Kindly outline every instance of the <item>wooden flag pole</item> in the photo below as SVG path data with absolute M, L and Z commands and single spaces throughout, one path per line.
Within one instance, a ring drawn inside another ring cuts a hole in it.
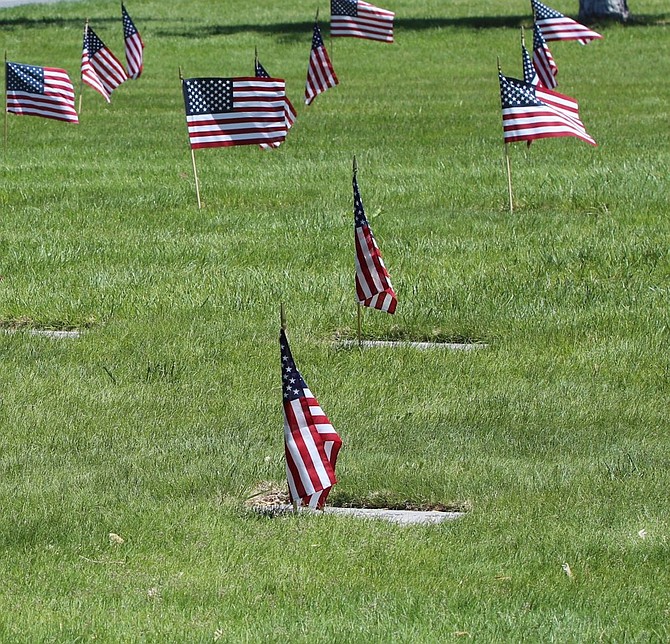
M 201 210 L 202 208 L 200 192 L 199 181 L 197 172 L 197 168 L 195 158 L 194 150 L 191 146 L 191 153 L 192 161 L 194 176 L 196 192 L 198 205 L 198 209 Z
M 198 206 L 198 209 L 201 210 L 202 208 L 199 181 L 195 156 L 194 150 L 191 145 L 191 151 L 192 165 L 193 169 L 195 186 Z M 184 79 L 181 67 L 178 68 L 179 78 L 183 86 Z M 190 146 L 190 139 L 189 144 Z
M 6 102 L 7 100 L 7 90 L 5 93 L 5 98 L 4 131 L 4 150 L 6 154 L 8 143 L 8 114 Z M 4 51 L 5 72 L 6 90 L 7 88 L 7 50 Z
M 513 214 L 513 193 L 512 189 L 511 166 L 509 152 L 509 143 L 504 144 L 507 175 L 508 184 L 509 206 L 510 214 Z
M 509 145 L 506 141 L 504 144 L 504 151 L 505 161 L 507 172 L 508 188 L 509 204 L 510 214 L 513 214 L 513 193 L 512 189 L 511 168 L 508 145 Z M 500 64 L 499 57 L 497 57 L 497 65 L 498 73 L 501 74 L 501 68 Z M 502 105 L 502 94 L 501 96 L 501 107 Z
M 361 302 L 357 302 L 357 336 L 358 340 L 359 348 L 362 348 L 362 307 L 360 303 Z M 357 177 L 357 173 L 358 169 L 356 156 L 354 154 L 353 159 L 352 168 L 354 181 Z
M 80 72 L 81 76 L 80 87 L 79 99 L 78 108 L 78 115 L 81 115 L 82 111 L 82 103 L 84 87 L 83 72 Z M 87 18 L 85 23 L 84 42 L 85 44 L 87 40 L 88 29 L 89 25 L 89 19 Z
M 357 306 L 357 332 L 359 348 L 363 349 L 362 348 L 362 306 L 358 301 Z
M 285 333 L 287 324 L 286 321 L 286 317 L 284 303 L 280 301 L 280 327 Z M 293 510 L 294 514 L 297 515 L 298 509 L 298 505 L 297 500 L 294 499 L 292 502 Z

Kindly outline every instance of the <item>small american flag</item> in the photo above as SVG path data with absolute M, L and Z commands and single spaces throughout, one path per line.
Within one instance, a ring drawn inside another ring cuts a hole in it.
M 529 54 L 524 45 L 522 43 L 522 54 L 524 77 L 524 82 L 534 86 L 536 97 L 543 102 L 560 111 L 567 117 L 579 121 L 579 107 L 577 101 L 572 98 L 554 91 L 548 90 L 540 85 L 538 76 Z
M 245 77 L 231 78 L 192 78 L 183 80 L 183 91 L 190 144 L 192 149 L 211 147 L 223 147 L 239 145 L 255 145 L 280 143 L 286 138 L 285 103 L 285 81 L 281 79 L 272 79 Z
M 531 0 L 531 5 L 536 24 L 538 24 L 546 41 L 565 40 L 576 40 L 584 45 L 592 40 L 602 38 L 602 35 L 571 19 L 565 16 L 561 13 L 545 5 L 537 0 Z
M 382 9 L 362 0 L 331 0 L 331 37 L 355 37 L 393 43 L 393 30 L 394 12 Z
M 540 27 L 535 22 L 533 34 L 533 64 L 537 72 L 539 79 L 543 86 L 549 89 L 554 89 L 557 85 L 556 77 L 558 72 L 558 68 L 542 34 Z
M 318 94 L 325 92 L 328 88 L 336 86 L 339 82 L 332 65 L 322 39 L 318 23 L 315 23 L 314 28 L 309 62 L 305 92 L 305 102 L 308 106 Z
M 126 81 L 128 77 L 123 66 L 113 53 L 109 50 L 90 27 L 86 24 L 84 35 L 81 68 L 82 81 L 97 91 L 109 102 L 112 91 Z
M 6 62 L 6 112 L 22 115 L 31 115 L 74 123 L 78 123 L 78 117 L 75 109 L 74 90 L 72 83 L 66 71 L 62 69 L 29 65 L 10 62 Z
M 533 86 L 520 80 L 504 76 L 499 73 L 504 139 L 505 143 L 520 141 L 531 141 L 536 139 L 569 136 L 573 136 L 593 145 L 597 145 L 595 141 L 586 131 L 579 117 L 574 118 L 567 116 L 563 111 L 539 99 L 538 94 Z M 543 90 L 544 96 L 548 95 L 562 97 L 556 93 L 549 90 Z
M 335 474 L 335 465 L 342 441 L 306 384 L 295 364 L 284 330 L 282 328 L 280 337 L 286 468 L 290 500 L 303 506 L 322 508 L 333 485 L 337 482 Z
M 287 132 L 295 122 L 297 115 L 295 109 L 289 99 L 285 96 L 285 119 Z M 255 78 L 272 78 L 258 60 L 257 58 L 255 61 Z M 269 149 L 278 147 L 281 142 L 276 142 L 271 144 L 264 143 L 259 146 L 263 149 Z
M 130 78 L 135 79 L 139 78 L 143 69 L 143 54 L 144 44 L 139 33 L 127 12 L 124 5 L 122 3 L 122 10 L 125 50 L 127 65 L 127 73 Z
M 357 300 L 360 305 L 385 311 L 391 314 L 395 312 L 397 304 L 397 297 L 391 284 L 389 275 L 384 263 L 379 249 L 365 214 L 358 186 L 356 172 L 353 173 L 355 254 L 356 274 L 355 281 Z

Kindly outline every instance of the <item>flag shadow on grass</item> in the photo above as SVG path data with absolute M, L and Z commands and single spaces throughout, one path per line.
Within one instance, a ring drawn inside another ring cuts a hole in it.
M 182 29 L 160 30 L 155 35 L 165 37 L 179 37 L 193 39 L 232 35 L 249 32 L 276 36 L 282 41 L 304 40 L 305 35 L 312 32 L 314 21 L 307 21 L 288 23 L 220 25 L 203 25 L 196 23 Z M 456 18 L 439 17 L 429 18 L 395 18 L 395 28 L 399 31 L 417 31 L 452 27 L 466 29 L 492 29 L 507 28 L 517 30 L 521 26 L 531 27 L 532 23 L 531 13 L 522 15 L 460 17 Z M 626 26 L 650 26 L 667 24 L 670 19 L 670 14 L 632 16 Z M 329 19 L 323 18 L 322 23 L 327 24 Z
M 249 32 L 274 35 L 283 40 L 304 40 L 304 33 L 311 33 L 314 25 L 314 20 L 300 22 L 288 23 L 221 25 L 194 26 L 182 30 L 158 31 L 159 36 L 181 37 L 190 39 L 226 35 L 232 35 Z M 499 27 L 512 27 L 517 28 L 522 24 L 529 21 L 529 16 L 502 16 L 498 17 L 466 18 L 395 18 L 395 28 L 401 30 L 423 30 L 447 27 L 486 28 Z M 328 18 L 323 18 L 321 22 L 328 25 Z
M 84 18 L 65 18 L 59 17 L 34 19 L 23 17 L 0 20 L 0 29 L 11 31 L 15 30 L 47 28 L 56 27 L 65 27 L 72 26 L 81 29 L 84 23 Z M 106 24 L 118 24 L 119 18 L 106 18 L 100 19 L 96 18 L 95 21 L 96 26 Z

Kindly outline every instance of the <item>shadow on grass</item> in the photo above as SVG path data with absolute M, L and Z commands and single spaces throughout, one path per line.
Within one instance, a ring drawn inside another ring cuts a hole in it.
M 254 24 L 192 26 L 188 28 L 158 31 L 159 36 L 186 38 L 190 39 L 232 35 L 247 32 L 274 35 L 283 40 L 304 40 L 306 34 L 311 34 L 314 24 L 312 20 L 290 23 Z M 396 18 L 395 27 L 397 31 L 417 31 L 446 28 L 467 29 L 495 29 L 506 28 L 517 29 L 521 26 L 532 27 L 532 19 L 530 15 L 515 15 L 511 16 L 491 16 L 448 18 Z M 632 17 L 627 26 L 643 26 L 666 25 L 670 20 L 670 14 L 660 14 L 658 15 L 645 15 Z
M 193 39 L 232 35 L 246 32 L 275 35 L 284 40 L 302 40 L 305 34 L 310 34 L 313 28 L 313 20 L 289 23 L 220 25 L 202 25 L 194 22 L 182 28 L 176 27 L 157 31 L 155 35 L 159 37 L 172 37 Z M 505 16 L 480 16 L 451 18 L 445 17 L 423 18 L 396 18 L 395 26 L 398 31 L 418 31 L 445 28 L 478 29 L 491 29 L 508 28 L 517 29 L 521 26 L 529 27 L 533 24 L 530 14 Z M 33 29 L 55 27 L 84 26 L 84 18 L 66 18 L 57 16 L 48 18 L 34 18 L 20 17 L 0 20 L 0 29 L 9 31 L 28 28 Z M 670 24 L 670 13 L 654 14 L 644 14 L 631 16 L 625 26 L 662 26 Z M 93 27 L 100 25 L 117 24 L 119 20 L 115 18 L 97 18 L 92 21 Z M 150 22 L 164 22 L 155 18 L 142 18 L 135 21 L 140 28 Z M 595 26 L 609 24 L 617 21 L 599 21 Z M 327 20 L 322 20 L 321 25 L 327 29 Z
M 85 18 L 76 18 L 78 19 L 58 17 L 33 19 L 24 17 L 19 17 L 2 20 L 0 18 L 0 29 L 7 31 L 21 30 L 26 29 L 35 29 L 57 27 L 80 27 L 83 33 L 85 22 Z M 91 27 L 95 30 L 100 25 L 112 24 L 117 25 L 120 19 L 104 18 L 90 21 Z

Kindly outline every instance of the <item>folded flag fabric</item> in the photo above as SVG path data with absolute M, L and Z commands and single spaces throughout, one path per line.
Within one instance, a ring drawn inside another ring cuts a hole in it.
M 284 330 L 282 328 L 280 337 L 286 468 L 289 491 L 291 501 L 300 505 L 320 509 L 322 508 L 332 487 L 337 481 L 335 474 L 336 461 L 342 441 L 305 382 L 295 364 Z
M 330 33 L 331 37 L 355 37 L 392 43 L 394 39 L 393 29 L 394 13 L 371 4 L 362 0 L 331 0 L 331 26 Z
M 109 50 L 98 36 L 87 24 L 84 33 L 81 67 L 82 81 L 98 92 L 110 103 L 111 92 L 126 81 L 128 77 L 123 66 L 116 56 Z
M 127 12 L 124 5 L 122 3 L 122 12 L 124 36 L 125 52 L 127 64 L 127 73 L 130 79 L 135 79 L 139 78 L 143 70 L 143 54 L 144 44 L 139 33 Z
M 579 117 L 573 118 L 569 117 L 560 109 L 538 98 L 538 90 L 530 84 L 520 80 L 504 76 L 499 73 L 504 139 L 505 143 L 520 141 L 531 141 L 536 139 L 569 136 L 573 136 L 595 146 L 596 142 L 586 131 Z M 544 96 L 557 94 L 544 89 Z
M 271 145 L 280 143 L 285 139 L 287 130 L 285 112 L 285 83 L 284 79 L 246 77 L 226 78 L 191 78 L 183 80 L 183 92 L 190 145 L 192 149 L 212 147 L 223 147 L 241 145 Z
M 561 13 L 545 5 L 537 0 L 531 0 L 531 5 L 536 24 L 538 24 L 546 41 L 565 40 L 576 40 L 584 45 L 595 39 L 601 39 L 602 35 L 577 22 Z
M 287 96 L 285 96 L 285 120 L 287 133 L 295 122 L 297 115 L 294 107 Z M 270 74 L 265 69 L 260 62 L 256 58 L 255 63 L 255 78 L 271 78 Z M 281 142 L 276 142 L 271 144 L 263 143 L 259 146 L 263 149 L 269 149 L 278 147 Z
M 533 64 L 537 72 L 539 79 L 543 86 L 549 89 L 554 89 L 557 85 L 556 77 L 558 72 L 558 68 L 542 34 L 540 27 L 536 24 L 534 25 L 533 38 Z
M 35 66 L 11 62 L 6 62 L 5 66 L 6 88 L 6 111 L 18 115 L 30 115 L 75 123 L 79 122 L 75 108 L 74 89 L 66 70 L 56 68 Z
M 357 300 L 359 304 L 393 314 L 397 306 L 397 297 L 391 284 L 389 275 L 382 258 L 380 251 L 365 214 L 358 186 L 356 172 L 353 174 L 355 255 L 356 273 L 355 281 Z
M 318 23 L 315 23 L 314 28 L 309 62 L 305 92 L 305 103 L 308 105 L 320 94 L 327 90 L 328 88 L 336 86 L 339 82 L 332 65 L 322 39 Z

